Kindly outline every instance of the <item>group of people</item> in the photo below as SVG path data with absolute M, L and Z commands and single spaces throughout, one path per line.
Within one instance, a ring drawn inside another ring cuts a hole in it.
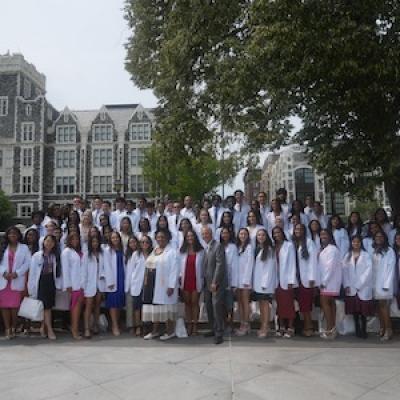
M 285 189 L 279 189 L 269 205 L 264 191 L 259 193 L 257 199 L 248 204 L 241 189 L 223 200 L 218 194 L 197 204 L 187 195 L 183 202 L 166 200 L 156 204 L 141 197 L 137 203 L 117 197 L 114 212 L 111 203 L 96 196 L 91 207 L 85 208 L 85 202 L 78 196 L 68 206 L 50 205 L 45 213 L 39 211 L 32 213 L 32 225 L 23 234 L 15 225 L 7 229 L 0 252 L 0 306 L 7 338 L 15 338 L 20 304 L 25 295 L 43 302 L 44 316 L 40 329 L 41 336 L 55 339 L 52 310 L 55 306 L 57 297 L 68 296 L 70 326 L 73 339 L 89 338 L 98 332 L 101 309 L 107 308 L 113 336 L 120 336 L 122 323 L 121 310 L 125 310 L 125 326 L 135 335 L 150 339 L 168 340 L 174 337 L 179 303 L 184 303 L 186 328 L 189 335 L 197 335 L 201 300 L 205 305 L 211 329 L 207 336 L 213 336 L 216 344 L 222 343 L 225 329 L 233 327 L 233 307 L 236 300 L 241 324 L 233 331 L 236 336 L 248 335 L 250 331 L 250 302 L 257 301 L 260 312 L 260 326 L 256 336 L 263 339 L 269 335 L 271 304 L 275 300 L 278 325 L 275 335 L 289 338 L 295 335 L 296 311 L 302 316 L 304 337 L 314 336 L 312 312 L 316 304 L 322 309 L 326 325 L 320 334 L 323 339 L 334 339 L 336 335 L 336 299 L 344 300 L 346 313 L 354 316 L 356 336 L 367 338 L 367 317 L 378 315 L 380 323 L 380 340 L 387 342 L 393 335 L 389 306 L 399 296 L 400 217 L 394 217 L 392 224 L 383 208 L 378 209 L 368 223 L 364 225 L 358 212 L 351 212 L 346 226 L 339 215 L 326 216 L 320 203 L 307 196 L 304 207 L 299 199 L 287 204 Z

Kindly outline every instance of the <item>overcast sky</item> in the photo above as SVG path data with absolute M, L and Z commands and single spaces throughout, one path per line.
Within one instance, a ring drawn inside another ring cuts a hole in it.
M 47 98 L 59 111 L 66 106 L 72 109 L 95 109 L 104 104 L 119 103 L 140 103 L 145 107 L 153 107 L 157 105 L 157 100 L 150 90 L 142 91 L 135 87 L 124 68 L 125 50 L 124 46 L 130 33 L 126 22 L 123 17 L 124 0 L 0 0 L 0 54 L 21 52 L 27 61 L 34 64 L 38 70 L 47 76 Z M 235 180 L 234 187 L 243 187 L 241 175 Z

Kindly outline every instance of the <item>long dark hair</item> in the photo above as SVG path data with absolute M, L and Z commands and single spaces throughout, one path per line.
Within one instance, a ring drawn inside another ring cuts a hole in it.
M 294 245 L 297 250 L 301 245 L 301 257 L 306 260 L 310 259 L 309 258 L 309 252 L 307 246 L 307 241 L 306 228 L 304 224 L 299 223 L 294 226 L 294 228 L 292 240 Z M 298 226 L 302 227 L 303 231 L 303 236 L 299 239 L 297 238 L 295 234 L 295 230 Z
M 79 234 L 75 232 L 68 234 L 66 241 L 66 246 L 69 248 L 73 249 L 79 253 L 81 250 L 81 243 Z M 79 240 L 79 242 L 78 249 L 73 248 L 71 243 L 72 239 L 76 236 Z
M 40 239 L 38 230 L 34 228 L 31 228 L 24 232 L 24 234 L 23 243 L 27 245 L 30 248 L 31 252 L 32 255 L 38 251 L 39 249 L 39 239 Z M 28 234 L 29 234 L 32 233 L 35 235 L 35 240 L 32 247 L 29 246 L 27 239 Z
M 284 211 L 282 209 L 281 200 L 279 198 L 275 198 L 273 199 L 272 199 L 270 207 L 270 212 L 273 212 L 272 202 L 274 202 L 278 203 L 280 212 Z
M 238 232 L 236 239 L 236 245 L 239 250 L 239 255 L 243 253 L 247 248 L 250 244 L 250 237 L 249 232 L 247 228 L 241 228 Z M 241 231 L 246 231 L 248 236 L 247 239 L 243 245 L 243 247 L 239 237 Z
M 110 240 L 109 245 L 111 250 L 118 251 L 123 251 L 123 245 L 121 237 L 119 233 L 120 232 L 113 231 L 110 236 Z M 119 243 L 118 248 L 114 248 L 112 242 L 112 237 L 113 235 L 117 235 L 118 239 L 119 239 Z
M 143 233 L 143 231 L 142 224 L 146 224 L 147 226 L 147 232 L 151 232 L 151 227 L 150 222 L 148 218 L 141 218 L 139 222 L 139 232 Z
M 314 219 L 310 221 L 308 225 L 308 228 L 310 232 L 312 240 L 315 241 L 314 233 L 313 232 L 311 228 L 312 223 L 315 222 L 318 224 L 319 228 L 317 233 L 319 234 L 317 235 L 320 235 L 321 229 L 322 229 L 319 220 Z
M 132 223 L 130 218 L 128 216 L 124 216 L 120 221 L 119 226 L 120 226 L 120 230 L 121 232 L 122 221 L 123 223 L 126 219 L 129 223 L 129 228 L 128 235 L 132 235 L 133 233 Z
M 168 218 L 164 215 L 160 215 L 158 218 L 156 226 L 156 230 L 165 229 L 166 229 L 170 231 L 169 226 Z M 166 224 L 164 228 L 161 228 L 160 225 L 160 220 L 163 220 L 165 223 Z
M 103 250 L 101 246 L 102 243 L 100 235 L 96 235 L 98 236 L 89 236 L 88 241 L 88 254 L 90 257 L 92 256 L 94 251 L 93 246 L 93 240 L 96 239 L 99 243 L 99 247 L 97 251 L 100 253 L 102 253 Z
M 374 250 L 375 253 L 380 254 L 382 255 L 388 251 L 390 246 L 389 247 L 388 237 L 385 232 L 381 229 L 381 230 L 375 233 L 373 237 L 373 242 L 372 246 Z M 382 246 L 382 247 L 377 249 L 375 242 L 375 239 L 378 234 L 382 234 L 384 238 L 384 242 Z
M 348 217 L 347 230 L 349 237 L 352 236 L 353 225 L 351 222 L 351 218 L 353 215 L 357 215 L 358 219 L 358 223 L 356 224 L 357 230 L 356 235 L 361 235 L 363 223 L 361 217 L 360 213 L 356 211 L 352 211 Z
M 130 236 L 128 239 L 127 246 L 125 253 L 125 262 L 127 263 L 132 256 L 134 252 L 130 247 L 129 244 L 131 240 L 134 240 L 136 243 L 136 247 L 137 247 L 136 251 L 141 252 L 139 240 L 134 236 Z
M 180 253 L 186 253 L 188 250 L 189 246 L 187 242 L 187 236 L 190 232 L 191 233 L 194 235 L 194 241 L 193 250 L 197 253 L 202 250 L 203 250 L 203 246 L 201 244 L 197 235 L 195 231 L 191 230 L 189 230 L 184 236 L 183 244 L 182 245 L 180 249 Z
M 232 230 L 234 226 L 233 221 L 233 213 L 229 211 L 224 211 L 222 214 L 219 227 L 222 228 L 232 228 Z M 229 215 L 230 219 L 230 223 L 228 224 L 224 224 L 223 220 L 225 215 Z
M 248 227 L 249 225 L 250 227 L 249 220 L 249 216 L 252 212 L 255 216 L 256 220 L 256 224 L 258 225 L 262 225 L 261 216 L 260 212 L 253 209 L 252 209 L 248 212 L 247 217 L 246 221 Z
M 273 244 L 270 238 L 266 229 L 263 228 L 258 230 L 257 234 L 258 236 L 258 232 L 262 231 L 265 233 L 266 237 L 266 241 L 262 244 L 259 243 L 257 237 L 256 238 L 256 245 L 255 256 L 256 258 L 260 251 L 262 252 L 261 256 L 261 260 L 263 261 L 267 260 L 267 258 L 273 254 Z
M 8 239 L 9 234 L 13 231 L 17 234 L 17 241 L 18 243 L 22 243 L 23 241 L 23 239 L 21 231 L 15 226 L 11 226 L 6 230 L 3 241 L 3 244 L 0 251 L 0 262 L 3 260 L 4 254 L 9 244 L 9 237 Z
M 348 252 L 347 261 L 351 261 L 350 260 L 352 256 L 352 253 L 353 249 L 352 242 L 354 239 L 358 239 L 360 241 L 361 245 L 361 250 L 364 251 L 365 251 L 365 249 L 363 243 L 363 239 L 361 235 L 359 234 L 354 234 L 350 239 L 349 251 Z
M 328 223 L 327 229 L 332 232 L 333 230 L 332 223 L 332 219 L 337 218 L 339 222 L 337 227 L 334 229 L 340 229 L 344 228 L 344 225 L 342 220 L 339 214 L 334 214 L 329 218 Z
M 56 277 L 60 277 L 62 273 L 61 262 L 60 251 L 58 242 L 55 236 L 53 235 L 46 235 L 43 240 L 42 246 L 42 250 L 44 254 L 45 248 L 44 243 L 46 239 L 50 238 L 53 240 L 54 246 L 51 252 L 54 255 L 56 263 Z
M 179 225 L 178 230 L 181 231 L 182 231 L 182 225 L 183 221 L 187 221 L 188 222 L 190 227 L 189 229 L 193 229 L 193 226 L 191 222 L 188 218 L 182 218 L 179 223 Z
M 220 243 L 223 243 L 222 236 L 223 231 L 225 230 L 229 232 L 230 237 L 229 238 L 229 243 L 235 243 L 235 237 L 234 230 L 227 227 L 222 227 L 220 233 L 220 239 L 219 237 Z

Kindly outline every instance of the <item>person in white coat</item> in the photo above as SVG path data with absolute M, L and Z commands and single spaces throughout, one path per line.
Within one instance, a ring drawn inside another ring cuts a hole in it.
M 61 258 L 64 291 L 68 291 L 71 295 L 70 313 L 71 321 L 71 332 L 74 339 L 78 340 L 82 338 L 79 332 L 79 323 L 81 315 L 81 311 L 83 300 L 83 264 L 82 262 L 83 256 L 79 234 L 75 232 L 69 234 L 66 241 L 66 246 L 62 253 Z
M 269 311 L 272 298 L 275 293 L 277 282 L 277 271 L 276 260 L 271 239 L 269 237 L 266 229 L 262 229 L 257 232 L 256 239 L 255 261 L 253 279 L 253 289 L 255 293 L 255 299 L 259 302 L 260 312 L 260 328 L 256 335 L 261 339 L 267 337 L 269 329 Z
M 192 231 L 188 231 L 185 236 L 183 244 L 179 251 L 179 255 L 178 259 L 180 266 L 180 273 L 179 280 L 185 306 L 185 313 L 188 336 L 198 336 L 198 322 L 200 309 L 199 306 L 199 299 L 203 288 L 204 282 L 203 259 L 204 251 L 196 233 Z
M 6 230 L 3 245 L 0 251 L 0 307 L 5 328 L 5 336 L 7 339 L 14 338 L 17 322 L 17 313 L 20 306 L 22 292 L 25 288 L 26 274 L 30 266 L 31 256 L 28 246 L 22 243 L 22 233 L 17 227 L 13 226 Z
M 235 236 L 233 227 L 230 229 L 226 227 L 221 228 L 220 234 L 218 238 L 220 242 L 224 247 L 225 253 L 226 272 L 227 278 L 227 286 L 225 292 L 225 306 L 227 315 L 226 316 L 226 325 L 230 332 L 232 332 L 233 326 L 233 314 L 234 296 L 233 289 L 237 287 L 238 283 L 233 281 L 236 275 L 234 271 L 238 270 L 237 269 L 238 261 L 238 253 L 237 248 L 235 242 Z
M 342 260 L 339 249 L 336 246 L 331 232 L 326 229 L 322 229 L 320 233 L 321 247 L 318 257 L 318 270 L 320 286 L 320 298 L 321 308 L 324 314 L 326 321 L 326 330 L 320 334 L 322 339 L 335 339 L 337 334 L 336 327 L 336 306 L 335 299 L 339 296 L 342 282 Z
M 194 229 L 199 239 L 202 246 L 202 247 L 206 247 L 206 244 L 202 238 L 201 233 L 203 228 L 205 227 L 209 227 L 212 231 L 213 239 L 215 239 L 215 230 L 212 221 L 208 212 L 208 210 L 204 208 L 200 210 L 199 216 L 196 223 L 194 225 Z
M 252 285 L 252 277 L 254 265 L 254 249 L 251 242 L 248 230 L 245 228 L 241 228 L 238 233 L 237 238 L 237 243 L 238 259 L 237 268 L 233 277 L 233 281 L 237 283 L 237 290 L 240 319 L 240 326 L 236 333 L 237 336 L 243 336 L 250 333 L 249 316 L 249 302 Z
M 351 314 L 354 318 L 356 333 L 356 337 L 367 339 L 367 317 L 375 315 L 374 306 L 372 299 L 373 275 L 372 262 L 372 258 L 362 246 L 362 237 L 357 234 L 352 237 L 350 250 L 343 260 L 343 286 L 345 290 L 345 310 L 346 314 Z
M 164 231 L 157 231 L 156 236 L 157 246 L 147 258 L 145 266 L 145 274 L 143 288 L 143 309 L 142 316 L 143 322 L 153 322 L 152 332 L 144 336 L 145 340 L 153 339 L 159 336 L 161 340 L 168 340 L 175 337 L 175 321 L 177 316 L 178 290 L 178 276 L 179 272 L 176 250 L 169 243 L 169 235 Z M 166 322 L 166 331 L 164 335 L 160 337 L 160 332 L 159 327 L 161 322 Z
M 210 217 L 211 218 L 214 232 L 215 232 L 220 225 L 221 223 L 222 216 L 224 212 L 226 210 L 222 205 L 222 200 L 221 196 L 217 195 L 213 195 L 212 200 L 212 207 L 208 210 Z
M 281 227 L 275 226 L 272 231 L 272 236 L 275 246 L 275 252 L 277 267 L 277 286 L 276 290 L 277 314 L 279 321 L 279 330 L 276 335 L 288 338 L 292 338 L 294 335 L 294 321 L 295 317 L 294 300 L 294 289 L 297 285 L 295 253 L 295 249 L 292 243 L 288 241 Z
M 380 226 L 377 222 L 373 221 L 369 221 L 368 228 L 366 236 L 363 240 L 363 245 L 364 249 L 370 254 L 371 258 L 374 252 L 374 248 L 373 243 L 374 243 L 373 238 L 376 233 L 382 230 Z
M 319 253 L 321 246 L 320 237 L 320 233 L 322 228 L 320 222 L 317 220 L 311 220 L 308 226 L 308 230 L 310 234 L 310 237 Z
M 30 297 L 42 301 L 44 309 L 44 319 L 41 325 L 40 332 L 43 337 L 47 337 L 51 340 L 55 340 L 56 336 L 53 329 L 52 320 L 52 309 L 55 305 L 56 287 L 56 279 L 61 276 L 61 262 L 60 255 L 56 238 L 51 235 L 46 235 L 43 241 L 42 248 L 32 256 L 29 272 L 28 285 L 28 293 Z
M 262 225 L 261 217 L 259 213 L 257 213 L 252 210 L 250 210 L 247 217 L 247 230 L 248 230 L 252 246 L 255 247 L 256 237 L 257 234 L 259 230 L 264 229 L 264 225 Z
M 340 252 L 341 257 L 344 258 L 348 251 L 350 246 L 349 236 L 347 231 L 344 227 L 344 225 L 340 216 L 336 214 L 331 217 L 328 222 L 328 227 L 327 229 L 331 231 L 336 245 Z
M 98 329 L 100 313 L 100 308 L 103 296 L 106 286 L 106 273 L 104 263 L 104 256 L 101 244 L 100 234 L 96 236 L 90 236 L 88 240 L 88 245 L 87 249 L 84 253 L 83 262 L 83 287 L 85 304 L 84 317 L 84 338 L 91 338 L 91 329 L 90 322 L 93 314 L 94 327 L 93 332 L 98 334 Z
M 277 224 L 276 220 L 279 216 L 283 224 L 283 230 L 287 232 L 288 225 L 287 218 L 287 214 L 283 211 L 280 200 L 278 198 L 271 200 L 271 207 L 270 211 L 267 215 L 267 222 L 268 226 L 267 227 L 270 238 L 272 238 L 272 232 L 273 228 L 278 225 Z
M 393 331 L 390 316 L 390 306 L 393 298 L 394 280 L 395 276 L 396 258 L 394 250 L 389 246 L 387 237 L 385 233 L 380 231 L 373 236 L 373 245 L 374 251 L 372 256 L 373 274 L 373 297 L 378 303 L 378 313 L 380 321 L 380 337 L 381 341 L 386 341 L 392 338 Z
M 347 227 L 346 228 L 348 235 L 350 239 L 354 236 L 357 235 L 362 236 L 363 230 L 363 221 L 362 221 L 360 213 L 356 211 L 352 211 L 349 216 L 348 219 Z
M 146 260 L 153 250 L 153 243 L 151 238 L 147 236 L 143 236 L 140 241 L 139 249 L 135 251 L 133 245 L 131 249 L 128 242 L 128 249 L 126 255 L 127 274 L 126 275 L 128 281 L 126 281 L 125 290 L 132 295 L 134 328 L 133 332 L 136 337 L 142 336 L 142 303 L 145 266 Z
M 294 228 L 293 243 L 295 247 L 296 255 L 296 269 L 299 286 L 297 292 L 297 298 L 299 305 L 299 310 L 302 315 L 304 320 L 303 335 L 310 338 L 313 334 L 313 326 L 311 314 L 312 312 L 315 289 L 317 285 L 317 250 L 313 241 L 307 237 L 305 224 L 298 223 Z

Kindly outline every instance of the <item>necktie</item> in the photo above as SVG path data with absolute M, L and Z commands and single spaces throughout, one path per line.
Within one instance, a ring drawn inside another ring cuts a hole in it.
M 218 210 L 218 209 L 219 208 L 215 207 L 215 211 L 214 222 L 215 228 L 217 225 Z

